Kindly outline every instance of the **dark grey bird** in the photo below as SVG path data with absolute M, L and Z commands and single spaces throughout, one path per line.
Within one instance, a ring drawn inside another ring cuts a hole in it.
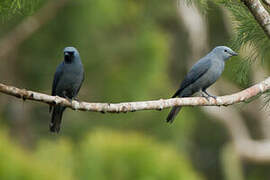
M 63 97 L 67 99 L 71 102 L 77 95 L 80 89 L 84 79 L 84 71 L 82 63 L 80 57 L 79 53 L 76 48 L 72 47 L 66 47 L 64 50 L 64 61 L 60 64 L 58 66 L 54 75 L 54 78 L 52 88 L 52 96 L 58 96 Z M 51 118 L 51 122 L 49 126 L 51 132 L 55 132 L 59 134 L 62 116 L 62 115 L 65 109 L 66 108 L 60 105 L 53 106 L 55 107 L 50 106 L 50 113 L 53 107 L 53 110 Z
M 216 98 L 215 96 L 209 94 L 206 90 L 207 88 L 217 81 L 217 80 L 221 75 L 224 69 L 226 59 L 227 60 L 233 56 L 238 56 L 236 55 L 238 54 L 228 47 L 224 46 L 217 46 L 209 53 L 204 57 L 200 59 L 197 63 L 193 65 L 191 69 L 185 77 L 176 93 L 172 96 L 172 98 L 179 97 L 187 97 L 191 96 L 195 93 L 201 91 L 202 91 L 202 95 L 208 99 L 209 97 Z M 179 112 L 181 110 L 181 106 L 177 106 L 179 107 L 173 107 L 169 114 L 167 118 L 167 122 L 172 123 L 175 117 Z

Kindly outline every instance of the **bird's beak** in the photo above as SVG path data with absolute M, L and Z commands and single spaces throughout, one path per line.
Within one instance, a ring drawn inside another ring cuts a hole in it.
M 69 53 L 68 52 L 64 52 L 64 58 L 66 62 L 70 62 L 71 61 L 71 57 Z
M 69 53 L 68 52 L 64 52 L 64 56 L 69 56 Z
M 234 52 L 232 52 L 231 55 L 234 56 L 238 56 L 238 53 Z

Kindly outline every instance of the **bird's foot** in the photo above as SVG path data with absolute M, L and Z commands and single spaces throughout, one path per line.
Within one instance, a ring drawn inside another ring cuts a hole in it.
M 216 100 L 217 97 L 208 93 L 207 91 L 202 91 L 202 97 L 206 98 L 208 102 L 210 98 L 212 98 Z
M 209 93 L 208 97 L 210 97 L 216 100 L 217 96 L 211 95 Z
M 76 97 L 74 98 L 72 99 L 79 102 L 82 102 Z
M 73 110 L 78 110 L 80 106 L 80 105 L 81 104 L 76 101 L 72 101 L 71 103 L 73 108 L 75 109 Z
M 201 92 L 201 97 L 204 97 L 208 102 L 210 97 L 202 93 Z
M 72 100 L 74 100 L 68 97 L 69 96 L 64 95 L 64 98 L 70 102 L 72 105 Z
M 73 100 L 69 98 L 65 98 L 72 104 Z
M 74 99 L 68 97 L 67 94 L 67 92 L 65 90 L 63 93 L 63 97 L 66 99 L 72 104 L 72 100 Z

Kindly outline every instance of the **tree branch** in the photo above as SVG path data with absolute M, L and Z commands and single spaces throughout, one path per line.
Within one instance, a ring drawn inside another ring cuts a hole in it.
M 269 162 L 270 160 L 270 141 L 268 140 L 254 140 L 251 138 L 247 128 L 244 122 L 244 121 L 243 117 L 239 114 L 235 108 L 227 108 L 219 109 L 212 107 L 205 107 L 204 110 L 214 117 L 220 120 L 227 128 L 232 139 L 233 144 L 237 153 L 241 159 L 250 161 L 255 162 L 262 163 Z
M 263 0 L 264 4 L 266 4 L 269 8 L 270 6 L 270 0 Z
M 264 7 L 260 1 L 261 0 L 241 0 L 248 8 L 255 18 L 260 25 L 263 29 L 268 37 L 270 38 L 270 16 L 268 12 Z
M 251 98 L 261 94 L 265 92 L 270 89 L 270 76 L 267 79 L 251 87 L 237 93 L 230 95 L 218 97 L 215 99 L 211 98 L 208 100 L 202 97 L 178 98 L 169 99 L 163 100 L 164 99 L 150 101 L 132 102 L 117 103 L 113 104 L 109 103 L 94 103 L 73 101 L 70 103 L 67 99 L 56 96 L 52 96 L 41 93 L 36 92 L 5 85 L 0 83 L 0 92 L 26 100 L 26 99 L 45 103 L 53 105 L 60 104 L 63 106 L 76 110 L 88 111 L 117 113 L 124 112 L 132 112 L 142 110 L 160 110 L 171 107 L 176 106 L 226 106 L 249 100 Z

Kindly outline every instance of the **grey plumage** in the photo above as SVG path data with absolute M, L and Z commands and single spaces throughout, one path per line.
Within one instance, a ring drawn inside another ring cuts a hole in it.
M 54 75 L 54 77 L 52 89 L 52 95 L 54 96 L 58 96 L 66 98 L 70 101 L 76 97 L 79 91 L 81 86 L 84 79 L 84 72 L 83 65 L 82 65 L 79 53 L 76 48 L 72 47 L 66 47 L 64 50 L 64 61 L 58 66 Z M 51 122 L 49 126 L 51 132 L 55 132 L 59 133 L 62 116 L 63 113 L 65 109 L 66 108 L 60 105 L 53 106 L 55 107 L 50 106 L 50 113 L 53 107 L 53 110 L 51 118 Z
M 204 57 L 200 59 L 197 63 L 193 65 L 191 69 L 186 76 L 182 82 L 179 89 L 177 91 L 172 97 L 172 98 L 179 97 L 187 97 L 191 96 L 195 93 L 201 91 L 207 95 L 207 96 L 204 97 L 211 97 L 215 98 L 216 97 L 211 95 L 205 90 L 215 82 L 221 75 L 224 69 L 225 63 L 225 61 L 229 59 L 232 56 L 236 56 L 237 54 L 232 50 L 228 47 L 224 46 L 217 46 L 208 54 Z M 172 123 L 175 117 L 179 112 L 181 110 L 181 106 L 177 107 L 173 107 L 169 114 L 166 121 Z

